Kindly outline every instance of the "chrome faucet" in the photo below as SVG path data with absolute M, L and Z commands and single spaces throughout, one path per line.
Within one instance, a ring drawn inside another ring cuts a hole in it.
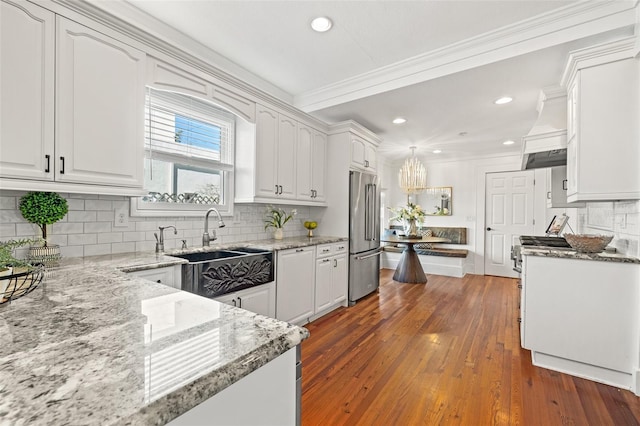
M 156 253 L 165 251 L 164 250 L 164 237 L 163 230 L 169 228 L 173 228 L 174 230 L 174 235 L 177 235 L 177 230 L 175 226 L 169 226 L 163 227 L 159 227 L 159 239 L 157 234 L 156 236 L 156 240 L 157 240 L 155 249 Z
M 220 228 L 225 227 L 225 223 L 224 223 L 220 214 L 216 208 L 211 208 L 206 212 L 204 226 L 204 231 L 203 235 L 202 240 L 203 247 L 210 245 L 210 241 L 217 239 L 215 230 L 212 231 L 212 237 L 210 237 L 208 229 L 208 220 L 210 212 L 215 212 L 218 218 L 218 227 Z

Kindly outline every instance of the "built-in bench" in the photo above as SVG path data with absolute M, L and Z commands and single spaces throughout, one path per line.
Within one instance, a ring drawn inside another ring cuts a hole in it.
M 457 277 L 463 277 L 466 272 L 468 250 L 464 249 L 450 248 L 445 248 L 438 246 L 443 243 L 436 244 L 417 244 L 413 247 L 418 254 L 425 273 Z M 463 227 L 422 227 L 420 231 L 421 234 L 429 233 L 435 237 L 445 238 L 449 240 L 446 244 L 456 244 L 463 245 L 467 243 L 467 230 Z M 405 247 L 402 243 L 395 244 L 388 243 L 382 247 L 384 252 L 382 258 L 381 267 L 386 268 L 395 269 L 400 259 L 401 254 Z M 402 229 L 398 226 L 393 226 L 385 232 L 396 233 Z

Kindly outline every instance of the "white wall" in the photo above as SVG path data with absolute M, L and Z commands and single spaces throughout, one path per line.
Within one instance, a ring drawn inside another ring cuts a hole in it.
M 124 206 L 129 212 L 129 197 L 76 194 L 59 194 L 68 200 L 69 212 L 62 220 L 48 227 L 49 241 L 60 245 L 62 255 L 68 257 L 77 257 L 130 252 L 151 251 L 155 249 L 155 241 L 154 232 L 158 232 L 158 226 L 174 225 L 179 230 L 176 236 L 171 229 L 165 231 L 165 249 L 179 248 L 183 239 L 187 240 L 188 247 L 202 247 L 201 241 L 204 228 L 204 211 L 201 218 L 181 217 L 153 218 L 129 217 L 128 227 L 114 227 L 115 210 Z M 233 217 L 223 217 L 226 227 L 217 229 L 217 220 L 209 220 L 210 230 L 216 230 L 219 238 L 211 245 L 266 239 L 272 238 L 272 230 L 265 231 L 263 222 L 266 206 L 254 204 L 235 204 Z M 40 229 L 23 218 L 18 208 L 19 198 L 26 192 L 0 190 L 0 241 L 11 239 L 40 237 Z M 289 237 L 306 235 L 307 230 L 301 225 L 304 221 L 317 218 L 318 207 L 280 206 L 288 212 L 295 207 L 299 213 L 284 227 L 284 236 Z

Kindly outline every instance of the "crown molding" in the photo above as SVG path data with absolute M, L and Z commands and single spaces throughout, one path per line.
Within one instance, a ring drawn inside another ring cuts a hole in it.
M 310 112 L 437 78 L 449 74 L 462 71 L 601 33 L 630 26 L 636 24 L 636 10 L 638 6 L 638 0 L 632 1 L 578 2 L 550 12 L 438 49 L 317 89 L 300 94 L 294 98 L 294 105 L 306 112 Z

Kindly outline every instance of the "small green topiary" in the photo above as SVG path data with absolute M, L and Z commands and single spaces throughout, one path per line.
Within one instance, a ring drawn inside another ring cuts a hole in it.
M 19 204 L 19 208 L 24 218 L 30 222 L 38 225 L 41 229 L 45 248 L 47 245 L 47 232 L 46 225 L 55 223 L 64 217 L 68 211 L 68 206 L 67 201 L 55 192 L 31 192 L 21 197 Z

